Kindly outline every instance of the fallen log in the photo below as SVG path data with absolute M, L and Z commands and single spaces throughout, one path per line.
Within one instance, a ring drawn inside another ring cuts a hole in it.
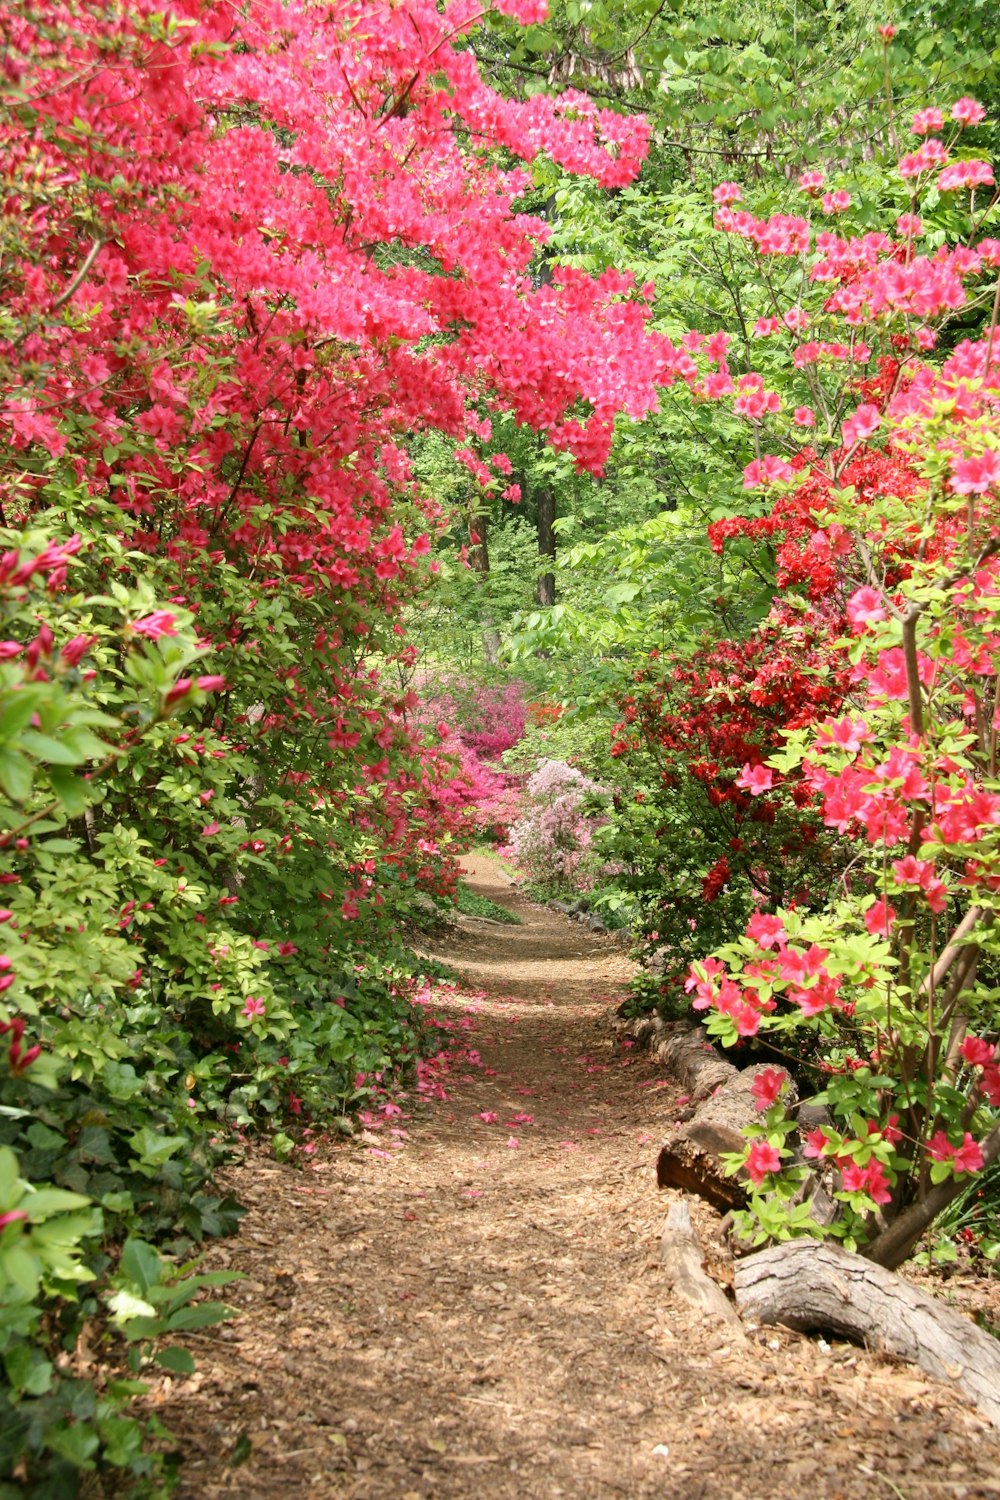
M 670 1205 L 661 1238 L 661 1261 L 670 1287 L 682 1300 L 695 1307 L 706 1317 L 718 1318 L 731 1327 L 736 1338 L 743 1342 L 745 1334 L 736 1310 L 718 1284 L 708 1276 L 704 1268 L 704 1254 L 692 1224 L 688 1204 L 683 1201 L 674 1201 Z
M 665 1022 L 658 1014 L 629 1021 L 622 1026 L 626 1034 L 666 1068 L 696 1102 L 730 1079 L 738 1070 L 715 1049 L 702 1027 L 685 1021 Z
M 737 1264 L 734 1283 L 737 1303 L 745 1320 L 760 1324 L 782 1324 L 797 1331 L 828 1331 L 916 1364 L 929 1375 L 953 1385 L 983 1413 L 995 1427 L 1000 1428 L 1000 1342 L 965 1317 L 888 1270 L 832 1244 L 799 1239 L 752 1254 Z
M 757 1067 L 740 1072 L 725 1062 L 730 1074 L 727 1080 L 697 1107 L 691 1118 L 670 1136 L 661 1149 L 657 1163 L 657 1181 L 660 1188 L 669 1187 L 696 1194 L 724 1211 L 743 1207 L 747 1200 L 745 1178 L 726 1176 L 721 1158 L 724 1154 L 744 1152 L 747 1142 L 742 1129 L 760 1118 L 752 1092 L 753 1079 L 764 1069 Z M 788 1081 L 785 1098 L 790 1109 L 795 1103 L 793 1085 Z
M 716 1050 L 702 1027 L 683 1023 L 670 1028 L 666 1027 L 650 1048 L 654 1056 L 681 1084 L 689 1094 L 693 1103 L 697 1103 L 740 1076 L 739 1070 Z

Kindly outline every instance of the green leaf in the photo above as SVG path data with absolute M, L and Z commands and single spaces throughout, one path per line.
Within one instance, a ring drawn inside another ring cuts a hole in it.
M 40 704 L 40 696 L 36 688 L 26 686 L 4 694 L 0 715 L 0 735 L 6 740 L 12 739 L 29 725 Z
M 26 1193 L 20 1204 L 25 1210 L 33 1223 L 40 1223 L 55 1214 L 73 1211 L 90 1207 L 91 1200 L 83 1195 L 54 1188 L 42 1188 Z
M 65 1146 L 66 1140 L 64 1135 L 39 1121 L 35 1121 L 26 1131 L 27 1139 L 34 1148 L 42 1151 L 57 1149 Z
M 187 1146 L 187 1138 L 182 1136 L 164 1136 L 150 1126 L 144 1126 L 130 1138 L 130 1145 L 144 1165 L 159 1166 L 166 1162 L 178 1151 Z
M 63 766 L 51 766 L 48 775 L 54 794 L 68 816 L 77 817 L 83 814 L 91 800 L 87 783 Z
M 37 1349 L 28 1344 L 15 1344 L 3 1357 L 4 1366 L 12 1387 L 20 1393 L 35 1396 L 43 1395 L 52 1388 L 52 1365 Z
M 48 1430 L 45 1435 L 48 1445 L 57 1453 L 78 1468 L 91 1468 L 89 1461 L 99 1448 L 99 1437 L 94 1428 L 87 1424 L 78 1423 L 71 1426 Z
M 13 1196 L 19 1177 L 19 1165 L 16 1155 L 9 1147 L 3 1146 L 0 1150 L 0 1209 L 7 1209 L 13 1206 L 16 1200 Z
M 248 1433 L 244 1430 L 239 1435 L 229 1456 L 230 1466 L 237 1467 L 243 1464 L 252 1456 L 252 1445 Z
M 0 785 L 13 802 L 22 803 L 30 796 L 33 782 L 33 771 L 30 761 L 18 751 L 8 746 L 3 746 L 0 750 Z
M 160 1254 L 155 1248 L 139 1238 L 131 1236 L 125 1242 L 119 1264 L 120 1273 L 144 1293 L 148 1293 L 151 1288 L 157 1287 L 162 1283 L 164 1263 Z
M 27 1297 L 33 1297 L 37 1290 L 40 1278 L 40 1267 L 35 1257 L 20 1244 L 15 1244 L 0 1252 L 0 1281 L 5 1280 Z
M 529 51 L 538 53 L 552 50 L 558 46 L 558 39 L 553 32 L 537 26 L 527 28 L 524 38 L 524 44 Z
M 196 1370 L 195 1360 L 188 1349 L 178 1346 L 170 1346 L 157 1352 L 155 1356 L 155 1362 L 172 1373 L 183 1375 L 193 1375 Z
M 168 1326 L 171 1332 L 191 1331 L 212 1326 L 230 1319 L 236 1315 L 234 1310 L 219 1302 L 203 1302 L 193 1305 L 180 1308 L 169 1317 Z
M 58 739 L 30 728 L 21 735 L 20 743 L 24 750 L 43 763 L 67 766 L 73 766 L 82 762 L 86 757 L 80 754 L 64 739 Z
M 151 1304 L 127 1289 L 119 1289 L 108 1296 L 106 1300 L 115 1322 L 127 1329 L 127 1325 L 135 1318 L 157 1318 L 156 1310 Z

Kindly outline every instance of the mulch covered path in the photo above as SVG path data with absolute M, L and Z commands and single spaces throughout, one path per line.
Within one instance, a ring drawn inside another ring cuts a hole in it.
M 673 1119 L 678 1090 L 616 1036 L 610 1021 L 630 968 L 616 945 L 522 899 L 490 861 L 469 861 L 474 887 L 517 912 L 525 925 L 514 928 L 466 918 L 433 947 L 464 979 L 448 1011 L 468 1056 L 445 1078 L 447 1100 L 404 1102 L 407 1115 L 348 1143 L 322 1148 L 305 1170 L 254 1157 L 231 1174 L 229 1184 L 249 1207 L 239 1238 L 211 1247 L 206 1261 L 245 1273 L 228 1300 L 244 1310 L 238 1321 L 191 1337 L 199 1372 L 189 1380 L 164 1379 L 153 1395 L 186 1454 L 181 1500 L 237 1496 L 245 1500 L 555 1500 L 811 1497 L 815 1500 L 1000 1496 L 1000 1443 L 973 1411 L 915 1370 L 854 1349 L 768 1329 L 740 1344 L 666 1295 L 657 1239 L 666 1207 L 653 1180 L 656 1145 Z M 704 1238 L 713 1233 L 713 1214 L 698 1205 L 694 1214 Z

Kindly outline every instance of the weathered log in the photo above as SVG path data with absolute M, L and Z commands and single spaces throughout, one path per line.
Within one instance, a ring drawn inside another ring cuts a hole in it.
M 685 1024 L 664 1028 L 663 1032 L 651 1045 L 652 1054 L 688 1092 L 693 1102 L 700 1101 L 740 1076 L 739 1071 L 715 1049 L 702 1027 Z
M 740 1072 L 727 1063 L 731 1077 L 698 1107 L 692 1118 L 670 1136 L 661 1149 L 657 1163 L 657 1180 L 660 1188 L 669 1187 L 700 1196 L 724 1211 L 745 1206 L 746 1192 L 740 1177 L 726 1176 L 721 1158 L 724 1154 L 743 1152 L 747 1143 L 742 1129 L 760 1118 L 752 1092 L 753 1081 L 762 1068 L 753 1068 Z M 795 1101 L 790 1080 L 784 1096 L 791 1108 Z
M 779 1323 L 800 1331 L 828 1331 L 915 1363 L 932 1377 L 948 1382 L 975 1404 L 994 1426 L 1000 1428 L 1000 1342 L 958 1313 L 886 1269 L 830 1243 L 798 1240 L 757 1252 L 738 1263 L 735 1272 L 736 1299 L 744 1319 L 763 1324 Z
M 746 1337 L 737 1312 L 718 1284 L 708 1276 L 704 1268 L 704 1255 L 691 1221 L 688 1203 L 674 1200 L 670 1205 L 661 1238 L 661 1260 L 670 1288 L 684 1301 L 700 1310 L 704 1316 L 718 1318 L 732 1327 L 734 1335 L 741 1342 Z

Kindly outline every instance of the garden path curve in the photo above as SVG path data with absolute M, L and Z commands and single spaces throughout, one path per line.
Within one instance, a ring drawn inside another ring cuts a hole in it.
M 374 1136 L 323 1149 L 305 1171 L 255 1157 L 231 1175 L 231 1186 L 249 1207 L 239 1239 L 212 1247 L 207 1262 L 245 1271 L 230 1300 L 246 1310 L 236 1322 L 192 1337 L 199 1369 L 190 1381 L 164 1379 L 153 1395 L 185 1453 L 181 1500 L 590 1500 L 713 1500 L 808 1495 L 828 1500 L 1000 1496 L 1000 1446 L 955 1396 L 915 1372 L 852 1349 L 767 1329 L 742 1344 L 668 1298 L 658 1260 L 658 1236 L 665 1208 L 654 1184 L 655 1145 L 672 1122 L 678 1090 L 614 1035 L 610 1021 L 630 968 L 616 944 L 523 899 L 491 861 L 469 859 L 471 884 L 522 917 L 518 928 L 466 918 L 433 946 L 479 997 L 456 999 L 450 1019 L 482 1062 L 459 1065 L 446 1080 L 448 1100 L 417 1104 Z M 703 1234 L 713 1228 L 709 1210 L 695 1209 Z

